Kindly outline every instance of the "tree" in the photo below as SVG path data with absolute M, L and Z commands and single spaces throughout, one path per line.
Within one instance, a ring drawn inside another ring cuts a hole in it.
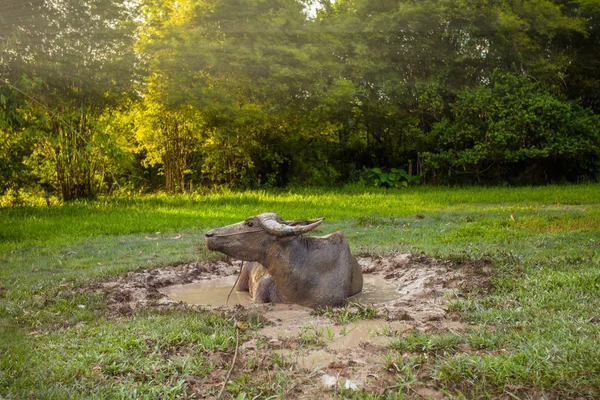
M 302 4 L 295 0 L 256 0 L 227 2 L 181 2 L 176 5 L 153 1 L 145 3 L 144 10 L 148 17 L 144 26 L 140 47 L 143 53 L 152 55 L 145 60 L 149 72 L 145 90 L 160 93 L 156 98 L 167 110 L 176 110 L 183 106 L 191 106 L 200 112 L 206 125 L 203 129 L 206 135 L 202 144 L 203 158 L 202 170 L 207 181 L 220 184 L 254 186 L 259 182 L 283 183 L 286 178 L 279 167 L 287 163 L 292 150 L 283 148 L 281 143 L 288 143 L 288 136 L 298 137 L 290 122 L 299 120 L 291 111 L 301 102 L 311 77 L 309 59 L 303 51 L 306 40 L 304 29 L 307 21 Z
M 136 117 L 136 141 L 138 145 L 136 151 L 143 153 L 144 157 L 142 164 L 146 166 L 160 166 L 160 172 L 165 178 L 165 189 L 168 193 L 185 191 L 185 175 L 192 173 L 192 167 L 198 168 L 200 164 L 198 159 L 200 145 L 205 134 L 203 120 L 199 112 L 190 106 L 181 106 L 178 110 L 167 109 L 161 104 L 152 100 L 147 97 L 141 105 Z
M 322 0 L 314 17 L 305 12 L 310 0 L 178 0 L 87 0 L 25 1 L 5 0 L 9 16 L 0 27 L 0 142 L 1 191 L 41 183 L 56 186 L 64 199 L 91 197 L 123 184 L 159 185 L 169 191 L 182 191 L 191 183 L 244 187 L 298 185 L 330 185 L 360 178 L 366 168 L 403 169 L 414 175 L 429 171 L 426 177 L 455 181 L 546 181 L 592 177 L 597 167 L 593 147 L 583 145 L 595 137 L 593 112 L 598 112 L 598 20 L 600 5 L 596 0 L 469 0 L 379 1 L 357 0 Z M 523 137 L 515 125 L 530 133 L 534 147 L 517 148 L 511 140 Z M 558 114 L 573 122 L 571 129 L 552 127 Z M 519 125 L 518 114 L 536 121 L 536 125 Z M 507 140 L 506 146 L 489 138 L 499 136 Z M 493 120 L 483 120 L 478 112 L 494 115 Z M 512 95 L 494 92 L 496 85 Z M 581 161 L 582 153 L 592 162 Z
M 0 87 L 0 155 L 0 195 L 11 189 L 16 190 L 22 186 L 27 184 L 31 179 L 31 174 L 29 169 L 23 162 L 31 152 L 32 148 L 32 139 L 23 133 L 25 128 L 25 119 L 23 113 L 23 109 L 27 107 L 20 94 L 6 84 Z
M 37 176 L 37 180 L 58 187 L 63 200 L 94 196 L 103 186 L 103 175 L 97 167 L 106 163 L 106 144 L 116 142 L 106 138 L 103 125 L 97 121 L 107 107 L 114 106 L 126 96 L 133 96 L 135 56 L 133 50 L 135 8 L 128 2 L 121 0 L 62 0 L 51 2 L 30 2 L 16 9 L 18 17 L 4 36 L 11 39 L 4 42 L 7 51 L 2 59 L 2 77 L 5 85 L 17 91 L 25 105 L 21 110 L 27 117 L 27 127 L 16 135 L 26 134 L 34 138 L 30 155 L 25 162 Z M 33 9 L 33 14 L 20 14 L 24 9 Z
M 437 144 L 431 151 L 423 154 L 427 168 L 441 180 L 455 182 L 498 182 L 523 183 L 571 181 L 596 178 L 600 164 L 600 119 L 588 109 L 583 108 L 575 102 L 566 100 L 563 96 L 549 92 L 542 84 L 533 82 L 526 78 L 508 74 L 494 73 L 489 84 L 463 90 L 452 107 L 453 117 L 437 123 L 432 132 Z
M 354 104 L 359 105 L 358 125 L 363 129 L 372 165 L 409 168 L 413 165 L 423 165 L 418 153 L 429 151 L 436 140 L 428 134 L 436 124 L 452 115 L 451 105 L 465 87 L 476 87 L 488 81 L 493 71 L 497 70 L 531 77 L 546 85 L 562 85 L 572 60 L 570 47 L 560 38 L 584 35 L 586 30 L 583 18 L 568 11 L 566 7 L 556 2 L 543 0 L 533 2 L 507 1 L 491 2 L 479 0 L 460 1 L 450 0 L 417 2 L 407 1 L 391 1 L 342 0 L 334 2 L 325 1 L 317 19 L 323 30 L 330 33 L 333 50 L 341 67 L 332 72 L 343 77 L 354 85 Z

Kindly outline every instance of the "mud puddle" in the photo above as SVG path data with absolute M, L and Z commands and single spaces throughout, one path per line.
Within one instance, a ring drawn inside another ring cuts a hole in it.
M 384 367 L 383 358 L 389 351 L 389 345 L 393 340 L 416 331 L 466 331 L 473 328 L 457 320 L 456 315 L 448 310 L 448 300 L 461 297 L 467 289 L 488 287 L 489 265 L 484 261 L 470 262 L 461 264 L 408 254 L 397 254 L 387 257 L 357 257 L 365 278 L 364 293 L 351 300 L 375 304 L 377 311 L 375 318 L 344 323 L 337 322 L 326 314 L 316 315 L 314 311 L 297 305 L 273 304 L 251 304 L 247 293 L 232 292 L 228 305 L 224 305 L 241 267 L 241 262 L 199 262 L 128 273 L 114 280 L 94 283 L 83 289 L 102 292 L 106 298 L 109 317 L 122 317 L 143 308 L 188 307 L 199 309 L 259 313 L 267 322 L 263 328 L 253 333 L 251 339 L 240 345 L 240 356 L 242 360 L 257 356 L 261 359 L 277 356 L 286 360 L 300 371 L 318 375 L 311 390 L 331 389 L 345 385 L 352 388 L 382 388 L 395 379 Z M 199 378 L 195 384 L 199 388 L 209 384 L 204 378 Z M 352 313 L 352 305 L 347 310 Z
M 203 280 L 188 284 L 170 286 L 159 289 L 160 293 L 164 294 L 172 300 L 189 304 L 198 305 L 220 306 L 231 305 L 249 305 L 253 303 L 251 298 L 247 292 L 242 292 L 235 290 L 231 290 L 236 282 L 237 276 L 231 275 L 226 277 Z M 358 301 L 367 304 L 377 304 L 387 302 L 398 299 L 401 295 L 399 290 L 380 275 L 363 274 L 363 289 L 361 293 L 351 298 L 352 301 Z
M 235 290 L 231 290 L 237 281 L 237 276 L 233 275 L 225 277 L 199 281 L 189 284 L 169 286 L 158 290 L 174 301 L 197 305 L 221 306 L 230 305 L 248 305 L 252 304 L 252 300 L 248 293 Z

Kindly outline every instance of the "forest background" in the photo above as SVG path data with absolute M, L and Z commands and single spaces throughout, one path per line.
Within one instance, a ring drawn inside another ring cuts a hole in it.
M 45 189 L 63 201 L 105 195 L 163 190 L 178 193 L 202 187 L 266 188 L 289 186 L 328 186 L 347 183 L 406 185 L 421 181 L 432 184 L 533 184 L 596 181 L 600 175 L 600 0 L 377 0 L 306 1 L 302 0 L 2 0 L 0 10 L 0 196 L 15 204 Z

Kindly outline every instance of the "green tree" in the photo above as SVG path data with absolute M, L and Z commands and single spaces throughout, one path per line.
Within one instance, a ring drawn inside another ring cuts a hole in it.
M 183 192 L 186 188 L 185 176 L 192 173 L 192 167 L 200 167 L 199 156 L 199 151 L 203 136 L 205 136 L 203 119 L 198 111 L 189 106 L 181 106 L 178 110 L 167 109 L 161 104 L 146 98 L 140 106 L 141 110 L 136 114 L 135 129 L 136 141 L 138 145 L 135 151 L 144 155 L 142 165 L 151 167 L 158 166 L 160 174 L 164 175 L 165 191 L 170 192 Z
M 15 20 L 3 34 L 6 53 L 2 58 L 1 78 L 5 86 L 18 93 L 25 106 L 20 108 L 26 119 L 26 126 L 16 135 L 26 135 L 32 138 L 31 152 L 24 162 L 36 176 L 36 180 L 55 186 L 64 200 L 93 196 L 104 187 L 103 177 L 105 168 L 108 144 L 117 142 L 106 137 L 105 126 L 98 121 L 107 107 L 113 107 L 128 96 L 133 96 L 133 84 L 135 76 L 135 55 L 133 51 L 135 9 L 130 2 L 114 0 L 63 0 L 52 2 L 30 2 L 7 10 L 14 13 Z M 31 14 L 22 12 L 31 9 Z
M 463 90 L 452 107 L 453 117 L 437 123 L 432 132 L 437 144 L 432 152 L 424 152 L 426 167 L 441 180 L 453 182 L 499 182 L 522 183 L 549 182 L 596 178 L 600 165 L 600 119 L 588 109 L 583 108 L 575 102 L 566 100 L 563 96 L 549 92 L 543 85 L 531 81 L 527 78 L 497 73 L 492 75 L 489 84 Z
M 20 94 L 7 85 L 2 85 L 0 91 L 0 195 L 11 189 L 16 191 L 22 186 L 27 184 L 31 178 L 31 174 L 29 169 L 23 162 L 31 152 L 32 146 L 32 142 L 30 137 L 24 133 L 24 129 L 26 121 L 24 117 L 23 110 L 26 106 Z
M 593 112 L 598 112 L 598 0 L 492 0 L 435 0 L 415 1 L 322 0 L 314 19 L 305 13 L 310 0 L 176 0 L 89 0 L 25 1 L 7 0 L 0 13 L 0 137 L 1 191 L 44 182 L 56 186 L 65 200 L 110 191 L 116 186 L 160 185 L 168 191 L 183 191 L 190 182 L 243 187 L 297 185 L 329 185 L 363 176 L 365 168 L 402 169 L 413 175 L 429 170 L 427 177 L 456 181 L 539 181 L 592 177 L 598 169 L 593 145 L 584 145 L 595 137 Z M 554 126 L 557 114 L 574 123 L 570 129 Z M 513 131 L 517 125 L 531 137 L 522 148 L 515 145 L 525 134 Z M 523 114 L 536 123 L 525 126 L 512 117 Z M 495 116 L 483 124 L 479 111 Z M 502 86 L 510 96 L 492 90 Z
M 148 73 L 147 90 L 157 90 L 156 86 L 160 81 L 160 103 L 168 110 L 175 110 L 183 106 L 192 106 L 201 113 L 206 124 L 204 131 L 206 135 L 201 145 L 203 156 L 202 172 L 209 182 L 221 184 L 253 186 L 259 183 L 280 184 L 285 183 L 285 165 L 293 155 L 292 147 L 284 147 L 283 143 L 294 143 L 299 133 L 290 122 L 299 120 L 292 111 L 302 102 L 311 79 L 310 59 L 302 48 L 307 42 L 305 26 L 308 22 L 300 2 L 293 0 L 256 0 L 225 2 L 181 2 L 174 5 L 154 1 L 145 3 L 144 12 L 149 16 L 143 29 L 141 47 L 143 54 L 153 54 L 146 59 Z
M 570 99 L 580 99 L 582 105 L 592 108 L 596 114 L 600 113 L 600 65 L 598 61 L 600 57 L 600 2 L 596 0 L 569 1 L 563 4 L 565 11 L 569 15 L 577 17 L 584 21 L 585 31 L 569 32 L 561 32 L 559 39 L 563 48 L 568 49 L 568 66 L 564 72 L 562 86 Z

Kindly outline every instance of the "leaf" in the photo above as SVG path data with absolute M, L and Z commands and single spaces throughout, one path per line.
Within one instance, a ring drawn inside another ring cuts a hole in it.
M 404 178 L 408 180 L 409 179 L 412 177 L 403 169 L 399 169 L 401 170 L 398 170 L 398 174 Z

